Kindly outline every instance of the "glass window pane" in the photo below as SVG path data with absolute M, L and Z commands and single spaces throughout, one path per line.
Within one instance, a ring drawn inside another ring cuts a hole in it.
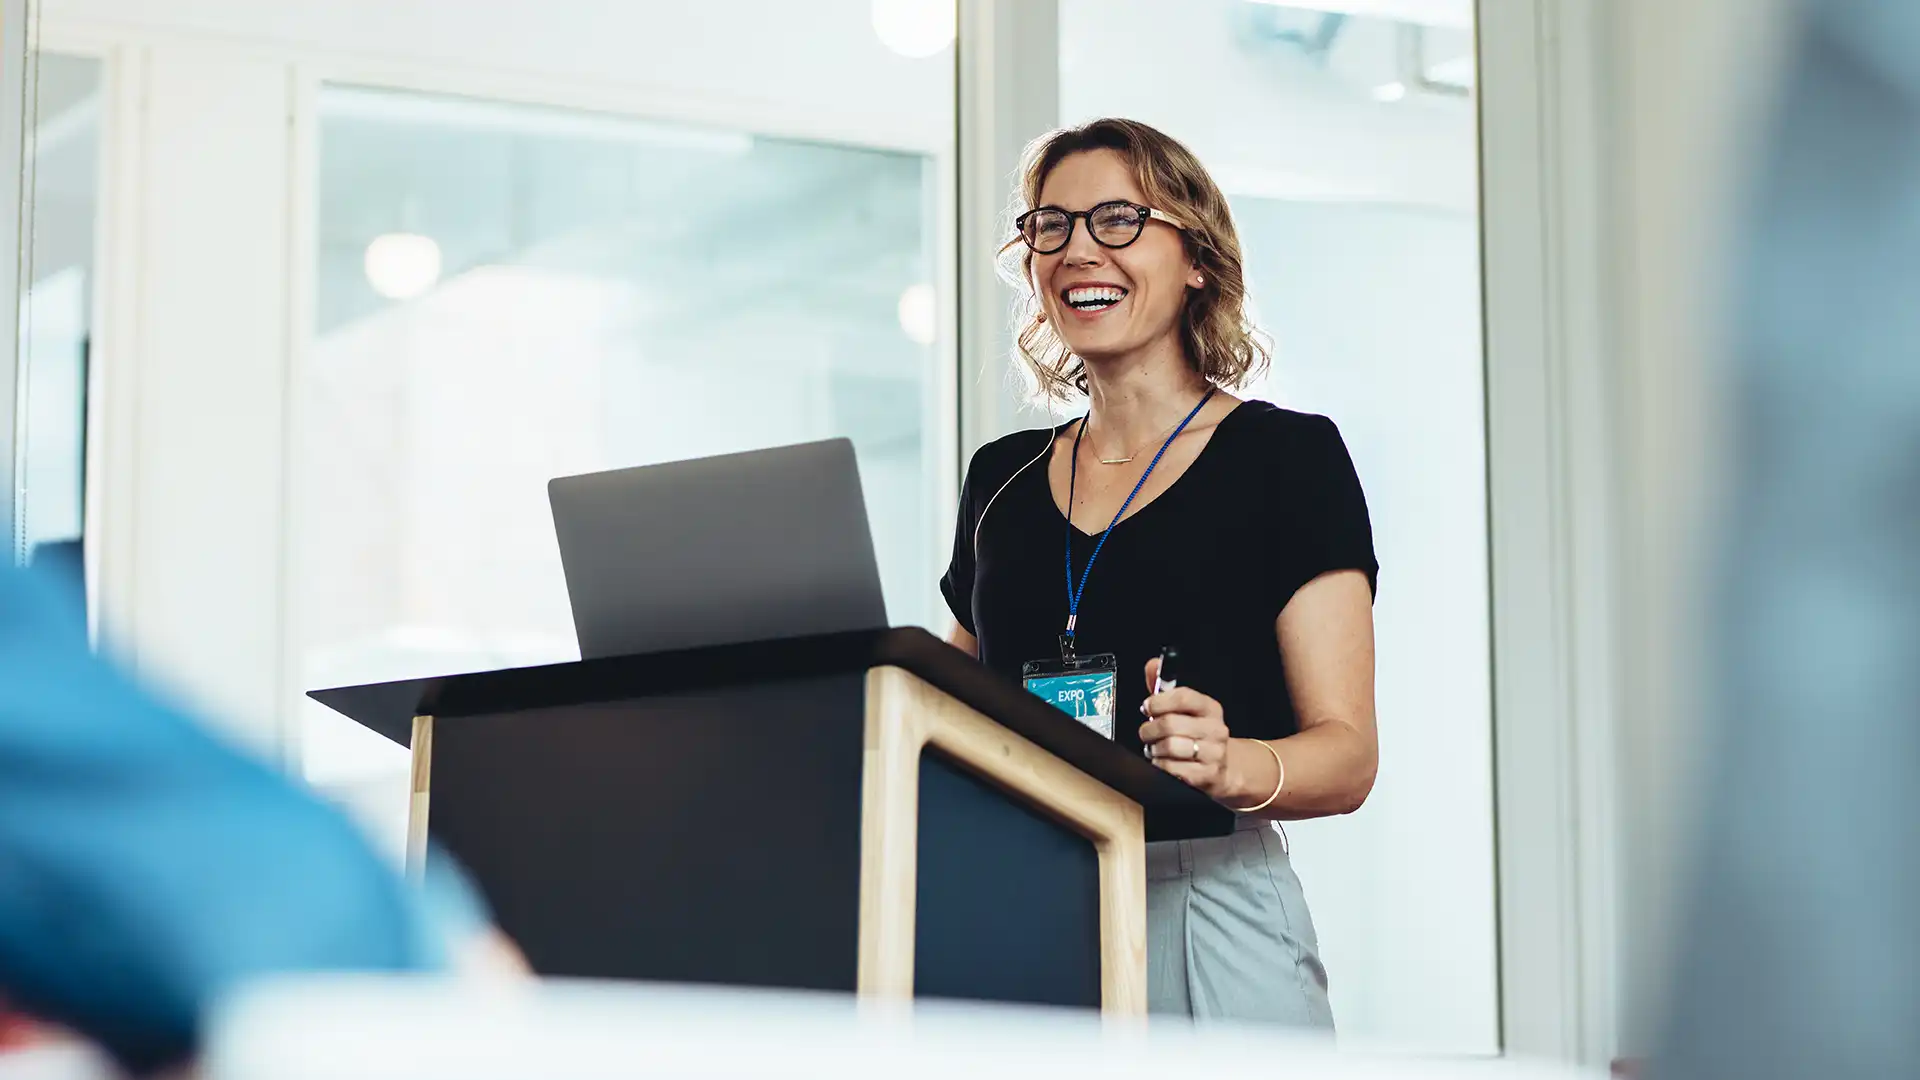
M 933 282 L 939 179 L 931 156 L 502 103 L 330 86 L 320 92 L 317 327 L 300 386 L 298 618 L 308 687 L 563 660 L 578 656 L 544 485 L 555 476 L 847 435 L 857 448 L 891 621 L 934 626 L 943 611 L 934 584 L 950 457 L 934 443 L 940 384 Z M 312 705 L 303 724 L 307 776 L 330 785 L 399 777 L 400 752 Z
M 22 523 L 27 554 L 33 563 L 53 565 L 79 597 L 84 595 L 81 547 L 84 525 L 87 396 L 92 317 L 94 236 L 98 182 L 102 64 L 94 59 L 47 53 L 39 55 L 33 96 L 35 121 L 27 152 L 31 187 L 28 286 L 21 302 L 21 355 L 23 363 Z
M 1288 825 L 1295 863 L 1310 902 L 1342 1037 L 1426 1052 L 1481 1054 L 1499 1050 L 1493 837 L 1485 467 L 1472 40 L 1470 0 L 1326 4 L 1425 21 L 1407 22 L 1245 0 L 1060 0 L 1062 120 L 1070 123 L 1113 114 L 1149 122 L 1190 145 L 1228 193 L 1241 234 L 1256 317 L 1276 339 L 1273 371 L 1250 395 L 1335 419 L 1349 444 L 1368 496 L 1382 570 L 1376 611 L 1381 772 L 1368 805 L 1353 816 Z M 1180 48 L 1170 50 L 1151 27 L 1179 27 Z

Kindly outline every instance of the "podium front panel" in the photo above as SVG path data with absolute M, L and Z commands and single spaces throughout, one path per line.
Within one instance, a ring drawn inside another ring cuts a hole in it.
M 1100 877 L 1098 854 L 1090 840 L 995 787 L 935 748 L 927 747 L 920 760 L 914 982 L 916 996 L 1097 1008 L 1101 1005 Z
M 647 698 L 471 716 L 439 725 L 434 736 L 430 832 L 470 870 L 490 900 L 501 928 L 521 946 L 535 970 L 548 975 L 683 981 L 852 991 L 857 983 L 864 675 L 847 674 Z

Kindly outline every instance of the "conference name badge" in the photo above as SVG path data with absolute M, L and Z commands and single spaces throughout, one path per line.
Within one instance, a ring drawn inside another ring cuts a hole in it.
M 1109 740 L 1114 737 L 1117 666 L 1115 655 L 1109 653 L 1066 659 L 1028 661 L 1023 666 L 1023 684 L 1028 691 Z

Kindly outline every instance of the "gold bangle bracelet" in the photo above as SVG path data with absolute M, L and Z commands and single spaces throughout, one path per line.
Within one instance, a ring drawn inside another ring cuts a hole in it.
M 1263 740 L 1250 740 L 1266 749 L 1274 758 L 1279 774 L 1274 790 L 1265 800 L 1254 806 L 1243 808 L 1231 808 L 1237 813 L 1251 813 L 1265 809 L 1277 800 L 1284 785 L 1286 774 L 1286 767 L 1276 748 L 1270 742 Z

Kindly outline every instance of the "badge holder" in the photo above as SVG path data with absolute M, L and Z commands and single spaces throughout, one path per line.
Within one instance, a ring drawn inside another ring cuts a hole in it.
M 1117 666 L 1115 655 L 1110 652 L 1079 657 L 1071 651 L 1070 639 L 1065 639 L 1062 658 L 1027 661 L 1022 668 L 1023 685 L 1031 693 L 1071 716 L 1110 741 L 1114 737 Z

